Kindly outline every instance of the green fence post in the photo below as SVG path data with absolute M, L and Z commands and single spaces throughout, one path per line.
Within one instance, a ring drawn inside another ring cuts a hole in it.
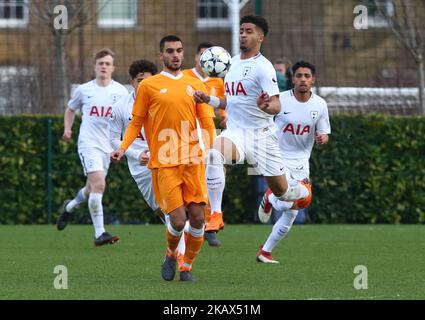
M 47 121 L 47 138 L 48 142 L 47 151 L 47 204 L 48 220 L 48 224 L 52 224 L 52 211 L 53 195 L 52 172 L 53 153 L 52 138 L 52 120 L 50 117 Z
M 255 14 L 258 15 L 262 15 L 262 0 L 256 0 L 255 5 Z

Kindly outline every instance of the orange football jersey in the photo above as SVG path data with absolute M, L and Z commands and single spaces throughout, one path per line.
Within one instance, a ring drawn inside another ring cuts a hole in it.
M 212 117 L 210 107 L 205 104 L 196 104 L 193 98 L 193 93 L 199 90 L 207 93 L 205 86 L 200 80 L 183 74 L 175 76 L 165 72 L 148 78 L 140 83 L 133 109 L 133 118 L 125 134 L 121 147 L 126 150 L 133 140 L 131 139 L 137 129 L 133 124 L 142 120 L 150 152 L 149 168 L 156 168 L 176 166 L 181 164 L 198 163 L 202 162 L 202 152 L 198 142 L 196 118 L 200 119 Z

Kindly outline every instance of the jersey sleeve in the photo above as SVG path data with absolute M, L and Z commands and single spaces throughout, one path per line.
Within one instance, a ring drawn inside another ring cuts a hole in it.
M 328 103 L 324 102 L 323 107 L 323 109 L 321 115 L 316 124 L 316 131 L 322 134 L 330 134 L 331 132 L 331 128 L 330 124 L 329 115 L 327 104 Z
M 271 96 L 279 95 L 279 89 L 277 80 L 276 76 L 276 72 L 274 68 L 270 65 L 266 66 L 263 68 L 259 68 L 259 84 L 262 90 L 262 91 L 268 93 L 270 97 Z
M 149 95 L 149 89 L 142 81 L 137 91 L 136 99 L 133 108 L 132 113 L 133 117 L 128 126 L 122 141 L 121 146 L 122 149 L 127 150 L 128 148 L 138 136 L 141 130 L 143 123 L 145 117 L 146 117 L 149 107 L 150 100 Z
M 68 103 L 68 107 L 73 110 L 75 111 L 81 108 L 82 106 L 82 93 L 81 86 L 78 86 L 74 92 L 73 96 L 71 98 Z
M 216 95 L 219 98 L 224 98 L 225 96 L 225 89 L 223 79 L 219 78 L 217 80 Z

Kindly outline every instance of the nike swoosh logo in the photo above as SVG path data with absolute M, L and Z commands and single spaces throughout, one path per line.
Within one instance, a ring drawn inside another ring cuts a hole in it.
M 284 112 L 285 115 L 288 114 L 292 113 L 290 112 Z
M 220 179 L 218 178 L 212 178 L 214 179 L 207 178 L 207 181 L 212 181 Z

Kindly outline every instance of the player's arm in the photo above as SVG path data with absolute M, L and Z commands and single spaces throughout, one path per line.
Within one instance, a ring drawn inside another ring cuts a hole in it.
M 194 96 L 195 102 L 198 103 L 205 103 L 216 108 L 225 109 L 227 104 L 227 101 L 225 97 L 221 98 L 219 98 L 215 96 L 210 96 L 205 93 L 206 92 L 200 91 L 195 91 Z
M 281 106 L 280 102 L 279 97 L 280 96 L 276 95 L 270 97 L 268 93 L 264 92 L 257 98 L 257 106 L 263 111 L 269 114 L 270 114 L 274 115 L 279 113 L 281 109 Z
M 331 133 L 331 129 L 328 110 L 326 103 L 325 104 L 322 115 L 321 115 L 316 124 L 315 141 L 318 145 L 324 145 L 328 143 L 329 141 L 329 134 Z
M 75 110 L 72 109 L 68 107 L 65 112 L 64 117 L 64 126 L 63 139 L 66 141 L 70 141 L 72 137 L 72 127 L 74 122 L 75 116 Z
M 79 86 L 74 93 L 73 97 L 71 99 L 68 103 L 68 106 L 64 114 L 64 126 L 63 139 L 66 141 L 70 141 L 72 137 L 72 128 L 75 118 L 75 111 L 79 108 L 81 107 L 81 90 Z
M 114 150 L 118 150 L 122 142 L 122 137 L 124 134 L 124 122 L 125 116 L 122 111 L 123 104 L 118 104 L 113 107 L 113 110 L 111 116 L 108 123 L 109 125 L 111 147 L 112 146 Z M 130 147 L 126 150 L 125 155 L 130 158 L 137 159 L 135 160 L 141 161 L 143 150 L 136 148 L 131 144 Z
M 133 106 L 132 119 L 129 124 L 125 133 L 123 139 L 119 148 L 111 154 L 111 158 L 118 161 L 121 159 L 125 152 L 137 137 L 142 129 L 143 122 L 148 110 L 148 103 L 145 97 L 145 87 L 142 82 L 139 88 L 137 94 L 136 99 Z M 142 100 L 142 96 L 144 97 Z
M 266 113 L 273 115 L 277 114 L 281 111 L 281 106 L 279 98 L 279 88 L 277 82 L 276 76 L 276 72 L 272 65 L 270 64 L 259 70 L 258 77 L 258 81 L 260 85 L 262 92 L 257 99 L 257 105 L 260 109 Z

